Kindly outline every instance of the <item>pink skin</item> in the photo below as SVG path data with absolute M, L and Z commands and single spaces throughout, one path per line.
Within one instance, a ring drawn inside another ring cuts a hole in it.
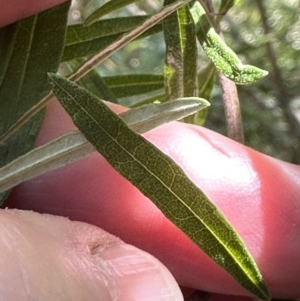
M 300 169 L 296 166 L 285 163 L 261 154 L 220 135 L 203 128 L 173 122 L 148 133 L 144 136 L 173 158 L 185 171 L 190 178 L 206 193 L 238 231 L 255 259 L 273 295 L 279 297 L 300 297 L 299 279 L 300 275 L 299 239 L 300 227 L 300 205 L 298 196 L 300 177 Z M 181 285 L 217 293 L 248 294 L 234 280 L 215 264 L 169 221 L 163 215 L 157 208 L 132 185 L 115 171 L 110 166 L 99 154 L 95 153 L 89 157 L 15 187 L 7 204 L 8 207 L 33 210 L 58 215 L 67 216 L 74 220 L 84 221 L 98 226 L 129 243 L 149 252 L 163 262 L 170 270 Z M 44 123 L 37 141 L 38 146 L 75 128 L 70 119 L 58 103 L 51 103 L 48 108 Z M 114 110 L 119 112 L 123 109 L 114 105 Z
M 173 122 L 148 133 L 144 136 L 174 159 L 185 171 L 190 178 L 206 193 L 238 231 L 257 263 L 273 296 L 285 298 L 300 298 L 299 278 L 300 274 L 299 238 L 300 230 L 300 207 L 299 198 L 300 171 L 299 167 L 268 157 L 206 129 Z M 222 294 L 248 295 L 236 282 L 214 263 L 171 223 L 161 213 L 154 205 L 126 180 L 116 173 L 98 153 L 89 157 L 20 185 L 15 189 L 6 205 L 10 207 L 67 216 L 75 220 L 88 222 L 98 226 L 120 237 L 125 241 L 151 253 L 163 262 L 171 271 L 181 285 Z M 66 114 L 57 103 L 52 103 L 48 108 L 46 118 L 36 144 L 42 144 L 64 133 L 73 130 L 74 126 Z M 20 6 L 24 1 L 2 1 L 0 25 L 8 24 L 16 19 L 63 1 L 26 1 L 26 7 Z M 215 295 L 213 301 L 228 300 L 223 296 Z M 235 297 L 236 301 L 249 299 L 242 297 Z M 115 112 L 122 109 L 114 107 Z
M 0 28 L 4 26 L 19 20 L 20 19 L 24 18 L 37 13 L 44 10 L 61 3 L 65 2 L 67 0 L 41 0 L 43 1 L 35 0 L 10 0 L 8 1 L 4 0 L 0 0 L 1 13 L 0 14 Z
M 0 275 L 0 290 L 1 300 L 9 301 L 16 300 L 25 301 L 29 300 L 58 301 L 72 300 L 83 301 L 151 300 L 164 301 L 182 301 L 182 296 L 177 283 L 170 273 L 159 261 L 149 254 L 123 242 L 114 236 L 94 226 L 76 221 L 71 221 L 64 217 L 36 213 L 32 211 L 10 210 L 0 210 L 0 248 L 1 252 L 0 261 L 1 270 Z

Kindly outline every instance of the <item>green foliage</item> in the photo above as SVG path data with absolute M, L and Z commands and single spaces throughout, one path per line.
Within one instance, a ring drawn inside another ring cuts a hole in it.
M 66 42 L 62 59 L 62 61 L 68 61 L 80 57 L 91 56 L 94 54 L 99 52 L 99 50 L 104 49 L 111 44 L 116 41 L 125 33 L 136 28 L 142 23 L 147 20 L 147 17 L 141 16 L 135 16 L 137 17 L 118 18 L 110 19 L 97 22 L 88 27 L 85 27 L 81 24 L 74 25 L 68 27 L 66 38 Z M 143 38 L 161 31 L 161 24 L 154 25 L 141 35 L 137 38 Z
M 95 151 L 95 149 L 85 138 L 80 131 L 74 131 L 58 138 L 40 147 L 34 149 L 1 168 L 0 179 L 0 193 L 12 188 L 17 185 L 25 181 L 47 172 L 65 165 L 86 156 Z M 200 110 L 210 105 L 206 100 L 198 98 L 183 98 L 160 104 L 152 104 L 129 110 L 120 114 L 119 117 L 133 130 L 137 133 L 144 133 L 161 125 L 175 120 L 183 118 Z
M 55 95 L 72 118 L 74 123 L 82 132 L 85 136 L 116 170 L 125 177 L 154 202 L 157 207 L 176 225 L 185 233 L 205 252 L 217 263 L 224 268 L 244 287 L 263 300 L 269 300 L 268 292 L 256 265 L 237 234 L 227 222 L 223 216 L 202 191 L 192 182 L 188 178 L 176 163 L 141 136 L 131 131 L 121 119 L 90 93 L 64 78 L 51 74 L 50 77 Z
M 244 63 L 252 63 L 271 72 L 270 76 L 250 87 L 240 85 L 239 90 L 247 144 L 265 152 L 295 162 L 300 159 L 296 147 L 290 148 L 293 141 L 300 140 L 290 107 L 299 92 L 299 53 L 294 51 L 300 45 L 298 17 L 295 12 L 295 2 L 271 1 L 265 14 L 270 16 L 266 25 L 258 25 L 263 13 L 261 6 L 253 7 L 253 1 L 181 1 L 165 0 L 163 9 L 151 16 L 134 16 L 108 18 L 107 14 L 135 2 L 126 0 L 112 0 L 101 6 L 81 24 L 66 26 L 68 3 L 62 5 L 0 30 L 0 110 L 1 114 L 0 131 L 0 164 L 7 166 L 0 170 L 0 186 L 9 188 L 25 179 L 22 168 L 27 164 L 30 177 L 63 165 L 94 151 L 94 147 L 78 132 L 57 139 L 43 149 L 35 150 L 7 165 L 5 165 L 31 148 L 42 119 L 42 113 L 34 115 L 53 98 L 47 83 L 47 73 L 59 71 L 71 80 L 77 81 L 78 85 L 55 75 L 51 75 L 54 91 L 79 128 L 86 137 L 123 176 L 127 178 L 159 207 L 165 215 L 183 231 L 216 262 L 230 273 L 237 281 L 260 299 L 269 300 L 268 291 L 254 262 L 235 231 L 211 202 L 185 175 L 173 161 L 136 133 L 140 133 L 179 118 L 187 122 L 207 126 L 226 134 L 221 94 L 215 82 L 219 72 L 240 84 L 249 84 L 265 76 L 266 71 Z M 103 99 L 136 107 L 120 118 L 111 112 L 99 99 Z M 212 102 L 212 109 L 199 112 L 192 116 L 186 117 L 201 108 L 204 102 L 197 97 L 202 97 Z M 9 167 L 17 181 L 10 186 L 4 186 Z M 265 49 L 272 46 L 275 60 L 266 60 Z M 24 124 L 24 120 L 28 122 L 13 135 L 12 131 Z M 226 44 L 219 34 L 219 28 L 224 33 Z M 51 157 L 45 156 L 52 147 Z M 0 197 L 4 198 L 8 194 L 1 192 Z M 292 127 L 292 136 L 286 135 Z M 159 107 L 153 102 L 163 102 Z M 197 39 L 203 48 L 198 48 Z M 213 8 L 220 4 L 214 13 Z M 275 17 L 269 12 L 276 12 Z M 103 15 L 106 19 L 98 20 Z
M 252 62 L 264 69 L 269 70 L 270 74 L 263 80 L 250 87 L 244 86 L 238 86 L 244 127 L 245 143 L 251 147 L 271 156 L 293 163 L 300 164 L 299 141 L 300 130 L 299 121 L 295 116 L 299 114 L 300 105 L 299 100 L 299 63 L 300 55 L 298 49 L 300 44 L 299 25 L 299 1 L 272 1 L 264 2 L 267 20 L 270 27 L 269 32 L 265 32 L 261 12 L 256 1 L 245 0 L 240 2 L 222 19 L 221 28 L 227 42 L 245 62 Z M 223 112 L 221 94 L 215 89 L 212 105 L 206 121 L 206 126 L 221 133 L 226 134 L 223 125 L 225 121 Z M 271 58 L 266 50 L 270 42 L 275 57 Z M 278 67 L 277 73 L 274 70 L 274 62 Z
M 85 20 L 84 25 L 85 26 L 89 26 L 94 23 L 100 18 L 112 12 L 137 1 L 138 0 L 113 0 L 115 1 L 110 1 L 105 4 L 95 11 Z
M 21 21 L 0 30 L 0 53 L 3 55 L 0 60 L 0 110 L 1 114 L 0 137 L 10 128 L 11 128 L 22 115 L 33 106 L 50 91 L 47 78 L 47 72 L 51 71 L 56 72 L 59 66 L 64 45 L 64 40 L 66 28 L 67 13 L 69 8 L 69 2 L 65 4 Z M 0 166 L 3 166 L 31 149 L 43 118 L 43 111 L 32 118 L 12 136 L 3 143 L 0 144 Z M 0 196 L 0 204 L 8 194 L 3 192 Z

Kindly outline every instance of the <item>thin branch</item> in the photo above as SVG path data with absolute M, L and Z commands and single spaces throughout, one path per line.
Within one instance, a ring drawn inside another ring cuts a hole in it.
M 222 91 L 224 107 L 227 126 L 227 133 L 228 137 L 240 143 L 244 143 L 244 137 L 242 119 L 240 108 L 240 106 L 236 84 L 224 76 L 223 74 L 219 73 L 219 80 Z
M 232 81 L 227 78 L 222 74 L 218 71 L 218 76 L 220 85 L 222 90 L 222 95 L 226 121 L 227 127 L 227 133 L 228 137 L 234 140 L 243 144 L 244 142 L 244 135 L 242 119 L 238 94 L 236 84 Z M 212 16 L 215 14 L 211 0 L 202 0 L 205 2 L 206 6 Z M 219 17 L 219 22 L 221 19 Z
M 183 0 L 164 8 L 163 10 L 156 14 L 150 17 L 136 29 L 124 35 L 118 40 L 90 59 L 73 74 L 68 78 L 71 80 L 76 82 L 99 64 L 105 60 L 111 55 L 119 49 L 127 44 L 147 30 L 147 29 L 161 21 L 162 19 L 186 4 L 192 0 Z M 0 143 L 3 142 L 15 132 L 23 125 L 32 117 L 43 108 L 51 101 L 55 98 L 54 94 L 51 92 L 34 106 L 29 110 L 23 114 L 20 119 L 5 132 L 0 138 Z
M 186 4 L 192 0 L 186 0 L 184 1 L 180 1 L 166 7 L 160 12 L 147 19 L 142 25 L 128 33 L 124 35 L 118 40 L 114 43 L 109 46 L 89 60 L 78 69 L 69 79 L 73 81 L 77 81 L 94 68 L 110 56 L 119 49 L 127 44 L 146 31 L 147 29 L 161 21 L 164 18 L 168 16 L 175 11 Z

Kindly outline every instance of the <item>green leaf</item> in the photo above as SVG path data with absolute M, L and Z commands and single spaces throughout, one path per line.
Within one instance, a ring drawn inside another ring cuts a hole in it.
M 20 21 L 13 25 L 0 29 L 0 47 L 2 56 L 0 60 L 0 76 L 2 76 L 2 80 L 0 88 L 0 136 L 15 124 L 22 114 L 32 107 L 42 98 L 50 92 L 50 88 L 47 77 L 47 71 L 56 72 L 59 65 L 62 52 L 64 46 L 64 42 L 69 2 L 63 4 L 26 19 Z M 43 112 L 36 116 L 30 120 L 16 133 L 7 140 L 0 144 L 0 166 L 2 166 L 31 149 L 42 120 Z
M 185 98 L 181 98 L 174 100 L 169 101 L 165 103 L 157 104 L 150 104 L 131 109 L 127 112 L 120 115 L 127 125 L 129 125 L 131 129 L 138 133 L 144 133 L 161 125 L 175 120 L 181 119 L 187 116 L 195 113 L 205 108 L 210 105 L 205 99 L 198 98 L 194 97 L 187 97 Z
M 212 90 L 214 86 L 215 80 L 215 69 L 212 63 L 210 63 L 207 67 L 200 71 L 198 75 L 199 97 L 206 99 L 210 102 Z M 205 109 L 198 112 L 185 118 L 184 117 L 184 122 L 194 124 L 196 124 L 200 126 L 204 125 L 207 116 L 208 110 L 210 108 L 205 108 Z
M 149 29 L 161 21 L 166 17 L 181 7 L 189 3 L 192 0 L 181 0 L 183 1 L 178 1 L 174 4 L 166 7 L 162 10 L 156 14 L 148 18 L 139 26 L 133 30 L 125 34 L 119 39 L 108 47 L 101 51 L 80 67 L 69 79 L 73 81 L 77 81 L 103 61 L 122 47 L 123 47 L 136 38 L 144 33 Z
M 110 88 L 113 93 L 119 98 L 124 97 L 132 96 L 146 93 L 161 89 L 164 87 L 164 80 L 163 76 L 158 75 L 144 74 L 129 74 L 127 75 L 115 76 L 107 77 L 103 77 L 103 79 Z
M 217 34 L 206 15 L 206 12 L 199 2 L 195 1 L 191 7 L 190 10 L 197 28 L 197 36 L 199 41 L 207 55 L 216 67 L 223 75 L 239 84 L 249 84 L 261 79 L 266 76 L 269 72 L 250 65 L 243 65 L 238 57 L 225 43 L 221 37 Z
M 135 16 L 133 17 L 128 17 L 108 19 L 99 21 L 88 27 L 85 27 L 81 24 L 79 24 L 68 26 L 66 37 L 65 47 L 62 61 L 68 61 L 78 57 L 89 56 L 98 52 L 117 40 L 119 38 L 126 32 L 128 32 L 138 27 L 147 20 L 148 16 Z M 146 31 L 145 33 L 138 37 L 138 39 L 143 38 L 161 31 L 161 24 L 157 24 Z
M 143 23 L 139 26 L 133 30 L 125 34 L 119 39 L 115 42 L 111 44 L 106 48 L 98 53 L 96 55 L 89 59 L 73 73 L 69 77 L 70 80 L 77 81 L 83 77 L 94 68 L 110 56 L 115 52 L 126 45 L 134 39 L 141 35 L 150 28 L 161 21 L 164 18 L 182 6 L 187 4 L 191 0 L 183 0 L 164 8 L 163 10 L 156 14 L 150 17 Z M 14 133 L 18 129 L 27 121 L 49 103 L 49 101 L 53 100 L 53 93 L 49 93 L 49 94 L 39 101 L 36 105 L 32 107 L 23 114 L 12 127 L 1 136 L 0 137 L 0 142 L 2 142 Z
M 200 97 L 204 98 L 210 101 L 211 97 L 211 94 L 214 86 L 215 80 L 215 69 L 213 65 L 209 64 L 203 71 L 198 74 L 199 98 Z M 208 110 L 209 109 L 206 109 L 201 112 L 195 114 L 195 121 L 194 123 L 198 125 L 203 125 L 205 122 L 207 116 Z
M 163 29 L 166 46 L 165 64 L 164 68 L 165 82 L 165 88 L 167 96 L 171 99 L 182 97 L 197 96 L 197 51 L 195 31 L 195 26 L 191 17 L 187 6 L 181 8 L 163 20 Z M 166 0 L 165 5 L 177 2 L 172 0 Z
M 166 95 L 164 94 L 158 94 L 139 101 L 131 106 L 129 107 L 133 108 L 148 104 L 155 103 L 160 103 L 167 102 L 168 100 Z
M 107 47 L 118 40 L 122 35 L 122 33 L 117 33 L 119 34 L 115 34 L 98 38 L 93 40 L 80 43 L 72 44 L 64 48 L 63 57 L 62 55 L 61 61 L 64 62 L 83 57 L 87 56 L 91 56 Z
M 103 37 L 126 32 L 131 30 L 137 27 L 146 20 L 149 16 L 134 16 L 130 17 L 123 17 L 103 20 L 96 22 L 92 25 L 88 27 L 85 27 L 81 24 L 79 24 L 68 26 L 66 35 L 65 46 L 91 41 L 95 39 Z
M 5 142 L 0 144 L 0 167 L 5 166 L 10 162 L 27 152 L 31 149 L 38 133 L 44 116 L 44 111 L 31 118 L 22 128 L 16 132 L 7 140 Z M 9 196 L 10 191 L 0 191 L 0 206 L 2 206 L 5 200 Z
M 241 1 L 239 0 L 222 0 L 219 8 L 218 14 L 220 14 L 225 15 L 233 6 L 239 2 Z
M 85 21 L 84 24 L 84 26 L 89 26 L 95 22 L 102 17 L 116 10 L 123 8 L 123 7 L 138 1 L 139 0 L 111 0 L 92 13 Z
M 3 80 L 5 76 L 14 47 L 14 41 L 16 37 L 17 31 L 17 23 L 15 23 L 0 29 L 0 82 L 0 87 L 1 85 Z
M 80 131 L 76 131 L 62 136 L 40 147 L 36 148 L 8 164 L 0 169 L 0 193 L 32 178 L 63 166 L 88 155 L 96 150 L 86 139 Z M 152 104 L 130 110 L 119 115 L 130 128 L 139 133 L 143 133 L 161 125 L 184 117 L 204 108 L 209 104 L 206 100 L 197 98 L 184 98 L 161 104 Z
M 81 79 L 78 82 L 81 86 L 86 88 L 87 90 L 91 92 L 99 98 L 108 101 L 115 103 L 119 103 L 117 97 L 110 88 L 105 81 L 98 73 L 97 71 L 93 70 L 92 70 Z
M 92 38 L 90 35 L 89 39 L 85 39 L 76 43 L 73 43 L 65 46 L 64 52 L 62 58 L 62 62 L 71 60 L 75 58 L 94 55 L 96 53 L 104 49 L 110 45 L 118 40 L 126 31 L 121 32 L 103 36 Z M 141 39 L 153 34 L 157 33 L 161 31 L 161 24 L 157 24 L 147 30 L 142 34 L 136 37 L 135 39 Z M 84 30 L 88 32 L 90 27 L 83 27 L 82 25 L 80 26 L 85 29 L 81 31 L 81 35 L 83 35 Z M 134 29 L 138 26 L 130 29 Z M 127 26 L 123 29 L 128 28 Z
M 95 151 L 95 149 L 84 137 L 81 132 L 77 131 L 62 136 L 40 147 L 34 149 L 19 157 L 0 169 L 0 193 L 17 185 L 25 181 L 52 170 L 56 169 L 81 158 L 86 156 Z
M 35 104 L 49 92 L 50 88 L 48 84 L 47 72 L 56 72 L 58 68 L 63 46 L 66 27 L 66 19 L 69 3 L 65 3 L 54 8 L 18 22 L 16 26 L 16 36 L 11 42 L 14 44 L 9 46 L 9 61 L 5 64 L 7 65 L 4 79 L 0 88 L 0 112 L 5 112 L 1 119 L 0 130 L 0 135 L 4 133 L 12 124 L 14 124 L 23 113 Z
M 194 183 L 189 180 L 180 167 L 176 163 L 141 136 L 130 130 L 126 124 L 103 103 L 81 87 L 59 76 L 53 74 L 49 75 L 52 84 L 54 93 L 72 118 L 75 124 L 95 147 L 117 171 L 132 183 L 143 193 L 152 200 L 169 219 L 193 240 L 200 248 L 218 264 L 225 269 L 242 285 L 262 300 L 270 300 L 269 294 L 257 267 L 238 235 L 215 206 L 210 201 L 207 197 Z

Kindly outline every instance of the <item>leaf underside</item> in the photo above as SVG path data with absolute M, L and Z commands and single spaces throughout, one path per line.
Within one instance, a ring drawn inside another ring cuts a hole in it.
M 142 137 L 129 129 L 127 125 L 102 102 L 84 89 L 73 83 L 59 76 L 51 74 L 50 77 L 54 93 L 72 118 L 75 124 L 95 147 L 118 172 L 125 177 L 156 204 L 165 215 L 169 219 L 185 233 L 209 256 L 218 264 L 226 270 L 244 287 L 263 300 L 269 300 L 269 294 L 257 267 L 238 235 L 218 210 L 201 190 L 190 181 L 179 166 L 171 159 Z

